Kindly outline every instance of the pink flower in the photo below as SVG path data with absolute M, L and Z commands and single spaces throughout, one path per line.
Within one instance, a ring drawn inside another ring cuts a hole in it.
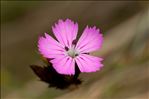
M 57 40 L 53 39 L 51 36 L 46 33 L 45 32 L 45 37 L 40 37 L 38 43 L 39 52 L 46 58 L 48 58 L 53 59 L 49 61 L 53 64 L 54 69 L 60 74 L 73 75 L 75 74 L 75 62 L 79 68 L 80 71 L 83 72 L 94 72 L 98 70 L 100 70 L 103 65 L 101 62 L 103 59 L 101 58 L 89 55 L 89 53 L 98 49 L 100 49 L 103 42 L 103 37 L 99 29 L 96 29 L 95 25 L 93 28 L 86 26 L 86 27 L 81 36 L 79 40 L 76 43 L 76 39 L 78 31 L 78 25 L 79 24 L 75 23 L 69 19 L 64 20 L 66 21 L 61 20 L 60 19 L 56 25 L 52 27 L 52 30 Z

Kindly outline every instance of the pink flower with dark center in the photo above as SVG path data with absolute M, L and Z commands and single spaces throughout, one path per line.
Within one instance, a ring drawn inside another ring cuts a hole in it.
M 46 58 L 48 58 L 53 59 L 49 61 L 53 64 L 54 69 L 60 74 L 70 75 L 74 75 L 75 73 L 75 62 L 81 72 L 94 72 L 98 70 L 100 70 L 103 65 L 101 62 L 103 59 L 101 58 L 89 55 L 90 52 L 100 49 L 103 42 L 103 37 L 99 29 L 98 30 L 95 26 L 93 27 L 88 27 L 87 25 L 78 41 L 76 41 L 76 39 L 78 31 L 78 25 L 79 24 L 75 23 L 69 19 L 64 20 L 66 21 L 60 20 L 52 28 L 52 30 L 57 40 L 53 39 L 51 36 L 46 33 L 45 32 L 45 37 L 40 36 L 38 43 L 39 52 Z

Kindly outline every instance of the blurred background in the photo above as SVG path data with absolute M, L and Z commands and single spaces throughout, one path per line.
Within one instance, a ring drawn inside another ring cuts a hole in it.
M 149 1 L 1 1 L 1 99 L 52 99 L 54 98 L 59 99 L 149 99 Z M 82 74 L 80 76 L 84 83 L 74 90 L 60 90 L 52 88 L 48 88 L 47 84 L 40 81 L 33 73 L 29 66 L 32 64 L 43 65 L 43 63 L 37 49 L 37 40 L 39 36 L 45 32 L 47 32 L 52 35 L 51 26 L 59 19 L 65 19 L 69 18 L 79 23 L 79 34 L 82 32 L 86 25 L 92 26 L 95 25 L 100 28 L 104 36 L 104 41 L 102 49 L 98 51 L 92 53 L 93 55 L 105 58 L 104 59 L 104 68 L 96 73 Z

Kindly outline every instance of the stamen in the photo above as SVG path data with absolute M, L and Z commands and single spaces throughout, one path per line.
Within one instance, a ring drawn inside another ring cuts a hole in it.
M 79 55 L 79 53 L 75 48 L 75 46 L 73 46 L 67 51 L 67 55 L 68 55 L 73 58 Z

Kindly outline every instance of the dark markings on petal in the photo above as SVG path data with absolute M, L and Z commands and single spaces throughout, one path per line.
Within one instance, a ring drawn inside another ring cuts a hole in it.
M 65 50 L 68 51 L 69 49 L 69 48 L 65 46 Z
M 79 78 L 78 80 L 79 73 L 80 75 L 80 71 L 78 67 L 79 66 L 75 66 L 75 75 L 70 76 L 68 75 L 64 75 L 57 73 L 55 69 L 53 67 L 51 63 L 48 64 L 50 65 L 43 67 L 35 65 L 32 65 L 30 66 L 33 71 L 40 79 L 40 80 L 49 84 L 49 87 L 54 87 L 60 89 L 66 89 L 71 87 L 71 85 L 75 85 L 77 89 L 77 86 L 81 84 L 81 80 Z
M 80 54 L 75 54 L 75 56 L 78 56 Z
M 77 44 L 77 40 L 76 39 L 72 41 L 72 44 L 75 45 Z
M 88 54 L 89 55 L 91 53 L 81 53 L 84 54 Z
M 48 62 L 54 59 L 55 58 L 47 58 L 47 60 Z

